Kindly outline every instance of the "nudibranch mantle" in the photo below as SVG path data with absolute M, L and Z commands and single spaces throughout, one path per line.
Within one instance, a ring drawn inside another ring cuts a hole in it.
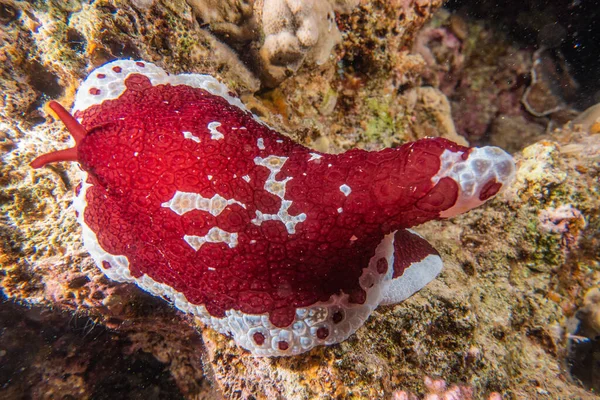
M 441 138 L 426 139 L 373 153 L 355 149 L 336 156 L 313 151 L 279 134 L 250 113 L 226 87 L 210 76 L 193 74 L 171 75 L 149 62 L 117 60 L 94 70 L 78 90 L 71 115 L 56 102 L 50 104 L 75 138 L 75 147 L 40 156 L 31 165 L 36 168 L 55 161 L 78 161 L 83 178 L 74 203 L 83 232 L 84 245 L 102 271 L 113 280 L 134 283 L 154 295 L 165 298 L 182 311 L 194 315 L 219 332 L 232 335 L 237 344 L 258 356 L 284 356 L 302 353 L 314 347 L 343 341 L 360 327 L 377 305 L 396 303 L 406 299 L 436 277 L 443 267 L 436 249 L 409 228 L 430 220 L 451 217 L 485 202 L 513 180 L 516 168 L 510 155 L 495 147 L 467 148 Z

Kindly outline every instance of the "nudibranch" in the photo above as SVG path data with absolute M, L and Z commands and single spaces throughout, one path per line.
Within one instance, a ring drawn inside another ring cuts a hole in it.
M 83 232 L 84 245 L 105 275 L 114 280 L 134 283 L 154 295 L 161 296 L 185 313 L 190 313 L 221 333 L 232 335 L 237 344 L 258 356 L 283 356 L 299 354 L 314 347 L 341 342 L 356 331 L 379 304 L 394 304 L 407 298 L 438 276 L 443 262 L 433 246 L 408 228 L 431 220 L 451 217 L 484 203 L 514 178 L 515 166 L 511 156 L 497 147 L 467 148 L 441 138 L 429 138 L 376 152 L 355 149 L 336 156 L 311 150 L 276 132 L 247 110 L 239 99 L 212 76 L 193 74 L 171 75 L 151 63 L 119 59 L 93 71 L 78 90 L 71 115 L 55 101 L 49 104 L 70 131 L 76 146 L 37 157 L 31 164 L 35 169 L 56 161 L 77 161 L 81 167 L 81 181 L 74 204 Z

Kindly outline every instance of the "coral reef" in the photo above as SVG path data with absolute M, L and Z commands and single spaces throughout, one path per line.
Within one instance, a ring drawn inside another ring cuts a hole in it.
M 502 36 L 513 42 L 520 43 L 522 47 L 530 50 L 541 49 L 552 50 L 545 53 L 560 63 L 559 58 L 565 60 L 563 72 L 568 72 L 569 77 L 564 83 L 573 79 L 579 83 L 575 97 L 575 101 L 580 109 L 584 109 L 599 101 L 598 93 L 600 85 L 596 60 L 594 55 L 598 53 L 600 28 L 596 23 L 596 4 L 589 2 L 574 2 L 570 0 L 557 0 L 550 3 L 543 0 L 532 0 L 525 2 L 517 0 L 507 0 L 502 7 L 492 7 L 487 1 L 469 0 L 455 0 L 448 3 L 450 9 L 463 16 L 467 15 L 472 19 L 478 19 L 494 31 L 496 36 Z M 558 72 L 561 76 L 561 70 L 554 70 L 552 74 Z M 564 89 L 554 87 L 559 93 Z M 569 85 L 564 88 L 569 90 L 573 87 Z
M 45 307 L 17 305 L 2 298 L 0 305 L 0 328 L 2 332 L 0 339 L 0 395 L 5 399 L 34 398 L 41 399 L 64 398 L 114 398 L 117 388 L 119 398 L 146 398 L 181 399 L 181 394 L 200 399 L 210 399 L 216 396 L 209 381 L 205 376 L 200 360 L 201 354 L 201 343 L 192 329 L 181 324 L 177 339 L 172 343 L 179 353 L 163 345 L 165 337 L 176 338 L 169 332 L 178 322 L 169 323 L 170 318 L 165 314 L 165 319 L 153 317 L 153 323 L 159 323 L 152 332 L 131 332 L 127 327 L 117 330 L 107 329 L 104 325 L 86 317 Z M 146 303 L 146 311 L 152 310 L 152 301 Z
M 600 348 L 600 289 L 597 285 L 589 289 L 585 294 L 583 298 L 583 302 L 573 317 L 569 319 L 570 324 L 568 336 L 569 340 L 568 354 L 567 358 L 573 378 L 581 382 L 584 386 L 592 391 L 598 391 L 600 388 L 600 374 L 597 367 L 597 361 Z
M 581 321 L 581 325 L 577 332 L 584 336 L 593 339 L 600 335 L 600 288 L 597 287 L 593 287 L 586 292 L 583 298 L 583 303 L 577 314 L 577 319 Z
M 575 319 L 595 318 L 593 295 L 583 298 L 600 280 L 599 136 L 590 123 L 561 126 L 572 114 L 534 117 L 522 109 L 521 98 L 530 80 L 533 50 L 510 45 L 487 25 L 455 14 L 439 13 L 430 28 L 446 30 L 457 39 L 432 34 L 424 43 L 437 64 L 428 64 L 425 57 L 410 52 L 420 30 L 442 1 L 362 1 L 352 11 L 335 14 L 341 40 L 323 65 L 303 64 L 278 86 L 261 91 L 260 73 L 239 49 L 255 40 L 250 12 L 245 6 L 220 9 L 214 18 L 198 18 L 187 2 L 174 0 L 150 1 L 101 0 L 92 2 L 20 2 L 7 0 L 0 3 L 0 148 L 3 156 L 0 166 L 0 285 L 5 296 L 21 303 L 69 313 L 68 319 L 91 321 L 116 341 L 92 340 L 94 331 L 81 340 L 68 335 L 59 343 L 54 341 L 33 358 L 25 352 L 18 367 L 38 365 L 32 380 L 13 379 L 0 389 L 2 397 L 34 390 L 82 398 L 94 394 L 90 381 L 100 374 L 87 359 L 101 364 L 103 351 L 112 356 L 105 364 L 121 372 L 123 380 L 138 386 L 127 366 L 137 363 L 159 375 L 160 393 L 175 393 L 186 398 L 216 397 L 252 398 L 389 398 L 396 390 L 423 395 L 428 392 L 423 376 L 441 376 L 447 384 L 472 388 L 475 397 L 497 392 L 505 398 L 597 398 L 589 389 L 600 387 L 591 367 L 599 345 L 568 325 Z M 39 172 L 26 167 L 36 153 L 67 147 L 68 138 L 60 124 L 47 115 L 46 100 L 55 99 L 69 105 L 82 77 L 95 67 L 118 57 L 139 57 L 155 62 L 173 73 L 197 72 L 214 74 L 242 97 L 245 104 L 271 125 L 319 151 L 337 152 L 352 147 L 379 149 L 439 131 L 453 134 L 441 92 L 449 96 L 457 132 L 471 142 L 492 141 L 511 146 L 518 160 L 517 182 L 512 190 L 470 214 L 448 222 L 432 222 L 418 231 L 439 249 L 446 266 L 439 279 L 401 305 L 381 308 L 346 342 L 285 360 L 256 359 L 235 347 L 234 342 L 187 318 L 132 286 L 107 282 L 81 247 L 80 234 L 71 205 L 77 168 L 64 164 Z M 32 330 L 21 326 L 9 336 L 32 338 L 27 332 L 51 331 L 59 322 L 47 313 L 27 314 L 28 307 L 11 308 L 3 319 L 36 319 Z M 566 233 L 542 228 L 541 210 L 553 213 L 568 206 L 581 212 L 585 228 L 578 218 L 565 220 Z M 13 341 L 0 350 L 2 374 L 16 372 L 7 347 L 20 345 Z M 70 369 L 69 386 L 53 378 Z M 445 54 L 458 59 L 440 70 Z M 220 33 L 229 31 L 237 43 L 227 42 Z M 53 379 L 37 379 L 45 367 Z M 48 353 L 54 354 L 52 365 L 42 363 Z M 79 359 L 83 366 L 66 365 Z M 515 131 L 530 135 L 524 141 Z M 438 90 L 422 90 L 428 83 Z M 499 121 L 512 118 L 510 127 Z M 565 240 L 571 231 L 576 242 Z M 11 303 L 2 303 L 3 314 Z
M 546 137 L 552 127 L 563 124 L 573 119 L 578 113 L 573 109 L 577 105 L 579 85 L 572 77 L 569 66 L 562 53 L 557 48 L 562 39 L 560 29 L 548 30 L 539 33 L 540 43 L 535 51 L 526 47 L 518 47 L 502 31 L 492 31 L 486 22 L 466 18 L 464 13 L 451 14 L 443 10 L 418 34 L 412 50 L 421 55 L 429 67 L 423 75 L 424 79 L 449 97 L 458 133 L 474 144 L 492 143 L 513 152 Z

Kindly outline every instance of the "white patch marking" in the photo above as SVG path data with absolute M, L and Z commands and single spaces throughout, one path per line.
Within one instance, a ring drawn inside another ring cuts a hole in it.
M 311 157 L 307 160 L 310 161 L 319 160 L 319 159 L 323 158 L 323 156 L 319 154 L 315 153 L 309 153 Z
M 265 147 L 263 138 L 258 138 L 257 141 L 257 147 L 261 150 L 265 150 Z
M 238 233 L 230 233 L 223 230 L 217 227 L 212 227 L 209 231 L 205 236 L 185 235 L 183 239 L 197 252 L 205 243 L 223 243 L 227 244 L 229 248 L 233 248 L 237 246 L 238 242 Z
M 252 219 L 251 222 L 259 226 L 265 221 L 272 220 L 276 220 L 280 221 L 284 223 L 289 234 L 296 234 L 295 228 L 298 222 L 302 222 L 306 220 L 306 214 L 304 213 L 294 216 L 289 215 L 288 210 L 291 206 L 292 202 L 288 200 L 284 200 L 277 214 L 264 214 L 257 210 L 256 213 L 256 218 Z
M 249 175 L 246 175 L 242 176 L 242 179 L 246 181 L 246 182 L 250 182 L 250 177 Z
M 210 122 L 207 126 L 209 130 L 211 135 L 211 139 L 215 140 L 219 140 L 224 138 L 223 134 L 216 129 L 221 126 L 221 122 Z
M 343 207 L 342 209 L 341 207 L 337 209 L 337 211 L 338 213 L 342 213 L 343 211 Z
M 184 138 L 193 140 L 194 141 L 197 143 L 200 143 L 201 139 L 196 136 L 192 134 L 192 133 L 188 131 L 185 131 L 183 132 Z
M 169 208 L 178 215 L 182 215 L 193 210 L 198 210 L 207 212 L 216 217 L 229 205 L 234 204 L 240 204 L 245 210 L 246 206 L 238 201 L 233 199 L 226 199 L 218 194 L 216 194 L 210 198 L 203 198 L 200 194 L 188 192 L 183 192 L 177 191 L 171 200 L 160 205 L 163 207 Z
M 265 190 L 277 196 L 282 199 L 283 199 L 285 195 L 286 185 L 287 182 L 293 178 L 289 177 L 287 178 L 286 178 L 282 181 L 271 180 L 267 180 L 267 182 L 265 182 Z
M 347 198 L 351 192 L 351 188 L 346 184 L 344 184 L 340 186 L 340 190 Z
M 283 222 L 289 234 L 294 234 L 297 223 L 301 222 L 306 220 L 306 214 L 302 213 L 295 216 L 289 215 L 288 211 L 292 204 L 291 200 L 285 200 L 286 183 L 293 178 L 288 177 L 281 181 L 277 181 L 275 177 L 279 172 L 288 158 L 275 156 L 272 155 L 265 158 L 256 157 L 254 160 L 255 164 L 263 166 L 269 169 L 270 173 L 265 183 L 264 189 L 269 192 L 277 196 L 281 199 L 281 204 L 280 208 L 276 214 L 264 214 L 257 210 L 256 217 L 250 222 L 260 226 L 263 221 L 276 220 Z

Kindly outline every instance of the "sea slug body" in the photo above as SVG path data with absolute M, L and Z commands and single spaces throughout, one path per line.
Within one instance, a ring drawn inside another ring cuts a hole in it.
M 426 139 L 377 152 L 351 150 L 337 156 L 315 152 L 279 134 L 251 114 L 225 86 L 210 76 L 193 74 L 171 75 L 147 62 L 118 60 L 94 70 L 78 90 L 71 115 L 56 102 L 50 104 L 75 138 L 75 147 L 40 156 L 31 165 L 37 168 L 55 161 L 78 161 L 83 176 L 74 205 L 83 229 L 84 244 L 100 269 L 111 279 L 134 283 L 150 293 L 169 299 L 179 310 L 193 314 L 219 332 L 232 335 L 237 344 L 258 356 L 282 356 L 299 354 L 319 345 L 339 343 L 355 332 L 379 304 L 399 303 L 433 280 L 442 269 L 442 260 L 433 247 L 409 228 L 430 220 L 451 217 L 484 203 L 514 178 L 515 166 L 511 156 L 496 147 L 467 148 L 441 138 Z

